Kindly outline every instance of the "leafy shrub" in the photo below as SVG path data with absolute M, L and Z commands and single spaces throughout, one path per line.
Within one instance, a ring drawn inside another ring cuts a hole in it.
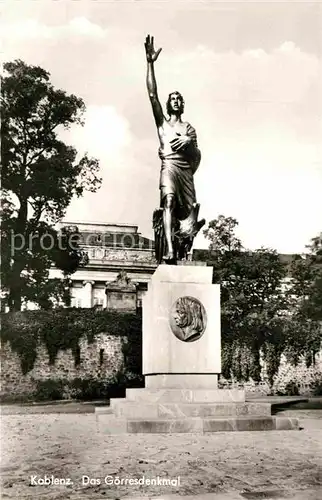
M 291 381 L 287 384 L 286 385 L 285 390 L 287 394 L 287 395 L 292 396 L 298 396 L 299 394 L 299 389 L 298 385 L 295 381 Z
M 297 383 L 293 380 L 287 382 L 283 391 L 279 390 L 277 391 L 277 395 L 284 396 L 298 396 L 299 394 L 299 387 Z
M 126 387 L 144 387 L 144 376 L 129 372 L 125 373 L 121 371 L 104 380 L 98 380 L 93 378 L 75 379 L 69 384 L 71 397 L 77 399 L 91 401 L 89 400 L 107 399 L 121 397 L 125 397 L 125 393 Z
M 22 404 L 34 401 L 34 397 L 32 395 L 28 394 L 13 394 L 9 393 L 11 394 L 1 394 L 0 397 L 0 404 Z
M 314 381 L 311 382 L 310 387 L 313 395 L 316 396 L 322 396 L 322 374 L 319 374 Z
M 37 401 L 61 400 L 64 399 L 64 392 L 65 388 L 68 383 L 66 380 L 58 379 L 50 379 L 43 381 L 37 381 L 37 386 L 36 390 L 33 395 L 34 399 Z
M 73 380 L 69 385 L 70 389 L 70 393 L 71 397 L 76 399 L 83 400 L 108 399 L 110 392 L 110 384 L 108 380 L 99 380 L 92 378 L 86 378 L 82 379 L 78 378 Z
M 144 377 L 135 373 L 119 371 L 110 377 L 103 380 L 99 380 L 92 377 L 82 378 L 77 378 L 71 381 L 63 379 L 50 379 L 43 381 L 37 381 L 37 387 L 31 398 L 36 401 L 48 401 L 61 400 L 67 397 L 69 398 L 87 401 L 106 399 L 117 397 L 125 397 L 125 391 L 126 387 L 144 387 Z

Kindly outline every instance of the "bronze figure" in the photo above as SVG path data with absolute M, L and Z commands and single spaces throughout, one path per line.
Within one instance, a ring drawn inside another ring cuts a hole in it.
M 204 219 L 198 222 L 199 204 L 197 204 L 193 177 L 200 163 L 201 155 L 198 148 L 196 130 L 187 122 L 182 122 L 182 116 L 184 109 L 184 100 L 181 94 L 177 91 L 170 93 L 166 106 L 168 118 L 165 117 L 157 94 L 157 87 L 154 69 L 154 65 L 162 49 L 154 50 L 154 38 L 148 35 L 145 42 L 145 47 L 147 63 L 147 87 L 160 142 L 159 155 L 161 160 L 160 189 L 160 208 L 154 211 L 153 218 L 153 224 L 155 235 L 155 249 L 156 257 L 159 263 L 163 261 L 170 264 L 175 264 L 178 259 L 182 260 L 187 258 L 187 254 L 191 249 L 194 237 L 205 223 Z

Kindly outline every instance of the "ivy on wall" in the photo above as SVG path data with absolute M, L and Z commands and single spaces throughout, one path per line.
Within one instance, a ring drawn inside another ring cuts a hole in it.
M 86 337 L 89 344 L 93 342 L 96 336 L 103 333 L 122 337 L 122 352 L 124 359 L 124 372 L 121 376 L 134 377 L 133 384 L 142 372 L 142 318 L 138 315 L 114 311 L 100 311 L 92 309 L 56 309 L 48 311 L 39 310 L 1 314 L 2 325 L 1 338 L 2 342 L 9 342 L 13 351 L 19 355 L 23 374 L 27 373 L 33 368 L 37 355 L 37 351 L 40 345 L 45 345 L 49 356 L 49 364 L 55 364 L 58 352 L 62 350 L 71 349 L 75 359 L 81 339 Z M 306 351 L 301 348 L 296 349 L 296 357 L 291 349 L 294 345 L 293 337 L 299 341 L 299 335 L 292 334 L 289 341 L 290 331 L 294 327 L 292 319 L 281 318 L 270 323 L 266 333 L 258 324 L 251 331 L 248 322 L 245 336 L 241 335 L 243 329 L 238 329 L 238 335 L 227 335 L 224 312 L 222 319 L 222 375 L 227 380 L 234 379 L 240 382 L 246 382 L 251 379 L 258 383 L 261 379 L 261 359 L 265 362 L 268 379 L 271 386 L 279 369 L 282 354 L 286 354 L 288 361 L 295 365 Z M 231 324 L 230 331 L 235 332 Z
M 94 342 L 96 336 L 102 333 L 106 333 L 110 335 L 126 337 L 128 342 L 123 343 L 122 349 L 126 364 L 130 365 L 132 371 L 138 372 L 141 367 L 141 342 L 142 322 L 140 316 L 133 314 L 115 311 L 99 311 L 92 309 L 56 309 L 48 311 L 27 311 L 3 314 L 1 316 L 1 341 L 10 343 L 11 349 L 19 355 L 23 374 L 27 373 L 33 368 L 37 355 L 37 349 L 42 343 L 46 346 L 50 364 L 55 364 L 58 351 L 70 349 L 75 357 L 81 339 L 86 337 L 89 343 Z

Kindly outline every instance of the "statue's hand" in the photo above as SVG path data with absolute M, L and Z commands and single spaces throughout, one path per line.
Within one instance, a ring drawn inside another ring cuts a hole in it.
M 175 138 L 170 141 L 171 147 L 173 151 L 177 151 L 184 150 L 190 145 L 192 140 L 190 136 L 184 135 L 177 135 L 179 136 Z
M 156 61 L 162 49 L 163 48 L 159 48 L 156 52 L 154 46 L 154 37 L 149 35 L 147 35 L 145 43 L 145 47 L 147 62 L 151 63 Z

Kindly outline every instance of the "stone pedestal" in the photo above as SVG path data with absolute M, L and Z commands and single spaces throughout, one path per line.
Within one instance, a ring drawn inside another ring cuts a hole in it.
M 220 285 L 212 285 L 212 267 L 168 266 L 160 265 L 152 278 L 148 291 L 143 300 L 143 373 L 146 378 L 146 387 L 217 388 L 217 376 L 221 371 L 220 318 Z
M 105 302 L 107 310 L 116 310 L 126 312 L 136 312 L 137 285 L 130 280 L 127 275 L 125 271 L 121 271 L 118 275 L 115 281 L 106 283 L 105 293 L 106 295 L 106 300 Z
M 201 433 L 223 431 L 290 429 L 298 428 L 298 421 L 294 419 L 271 417 L 271 404 L 255 403 L 245 403 L 245 390 L 226 390 L 217 388 L 217 379 L 221 371 L 220 296 L 220 286 L 212 284 L 212 268 L 201 266 L 172 266 L 160 265 L 153 276 L 143 302 L 143 373 L 145 377 L 145 389 L 127 389 L 125 399 L 111 399 L 108 415 L 100 413 L 101 424 L 106 432 L 154 433 L 183 432 Z

